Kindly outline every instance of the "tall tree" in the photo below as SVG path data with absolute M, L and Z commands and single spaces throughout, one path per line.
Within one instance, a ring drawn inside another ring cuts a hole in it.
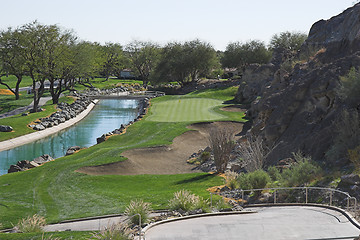
M 150 76 L 156 65 L 159 58 L 160 50 L 159 46 L 153 42 L 149 42 L 139 41 L 135 40 L 127 45 L 126 48 L 132 66 L 143 82 L 144 86 L 148 84 Z
M 101 70 L 101 74 L 106 78 L 105 81 L 107 81 L 111 74 L 112 75 L 116 71 L 116 67 L 117 67 L 121 64 L 123 57 L 122 45 L 115 43 L 106 43 L 105 45 L 101 47 L 101 53 L 103 61 L 103 62 Z
M 177 42 L 169 43 L 163 48 L 160 62 L 158 64 L 155 72 L 154 81 L 159 82 L 168 82 L 175 81 L 183 86 L 191 82 L 196 81 L 200 76 L 204 76 L 216 65 L 217 61 L 216 51 L 214 49 L 210 44 L 199 40 L 192 40 L 194 41 L 189 41 L 182 44 Z
M 292 32 L 287 31 L 277 34 L 273 35 L 270 41 L 269 48 L 274 49 L 280 49 L 289 51 L 294 52 L 298 51 L 306 39 L 307 38 L 307 34 L 299 32 Z
M 262 41 L 256 40 L 252 40 L 245 43 L 237 42 L 233 42 L 228 44 L 224 53 L 222 57 L 221 62 L 224 68 L 226 67 L 233 68 L 242 68 L 248 65 L 253 63 L 257 63 L 261 64 L 266 63 L 270 60 L 271 56 L 270 52 Z
M 10 28 L 5 31 L 0 31 L 0 60 L 1 64 L 0 69 L 1 69 L 0 84 L 4 85 L 15 95 L 15 99 L 19 99 L 19 89 L 22 78 L 25 73 L 25 59 L 23 54 L 24 50 L 21 44 L 21 40 L 22 36 L 21 32 L 17 29 L 14 30 Z M 1 80 L 1 76 L 5 75 L 13 75 L 17 78 L 14 90 L 6 83 Z

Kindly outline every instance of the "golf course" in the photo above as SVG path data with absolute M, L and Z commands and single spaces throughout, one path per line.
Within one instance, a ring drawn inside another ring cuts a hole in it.
M 107 141 L 83 150 L 75 154 L 57 159 L 32 170 L 4 175 L 0 177 L 0 220 L 4 228 L 10 228 L 22 218 L 36 214 L 46 217 L 47 223 L 54 223 L 66 220 L 94 216 L 122 213 L 131 200 L 140 199 L 152 203 L 152 209 L 166 209 L 168 202 L 174 192 L 185 189 L 205 198 L 209 198 L 209 194 L 206 189 L 210 187 L 223 184 L 223 178 L 213 174 L 193 171 L 186 160 L 192 153 L 198 151 L 197 147 L 206 147 L 206 127 L 220 120 L 219 124 L 225 125 L 230 124 L 232 128 L 239 128 L 240 133 L 244 114 L 237 112 L 224 111 L 220 109 L 231 104 L 224 104 L 232 100 L 237 89 L 236 86 L 214 90 L 206 90 L 180 96 L 165 96 L 153 99 L 147 115 L 141 120 L 131 125 L 124 134 L 111 136 Z M 141 172 L 141 168 L 125 164 L 134 158 L 141 167 L 141 161 L 147 162 L 150 167 L 152 159 L 157 158 L 141 151 L 148 150 L 155 152 L 153 148 L 173 148 L 172 144 L 182 147 L 185 153 L 179 156 L 171 152 L 153 167 Z M 168 173 L 169 165 L 172 169 L 174 165 L 178 167 L 176 173 Z M 192 149 L 187 150 L 187 140 L 191 141 Z M 113 172 L 105 172 L 109 165 Z M 91 168 L 96 169 L 91 172 Z

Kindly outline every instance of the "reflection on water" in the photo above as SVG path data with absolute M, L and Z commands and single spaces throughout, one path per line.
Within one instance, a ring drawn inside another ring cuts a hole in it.
M 103 134 L 120 127 L 121 124 L 126 124 L 136 118 L 137 114 L 138 101 L 133 99 L 106 99 L 100 101 L 86 118 L 69 128 L 43 139 L 5 151 L 0 152 L 0 175 L 6 174 L 9 166 L 21 160 L 31 160 L 44 154 L 48 154 L 54 158 L 57 158 L 65 155 L 67 149 L 72 146 L 88 147 L 96 144 L 96 138 L 100 137 Z

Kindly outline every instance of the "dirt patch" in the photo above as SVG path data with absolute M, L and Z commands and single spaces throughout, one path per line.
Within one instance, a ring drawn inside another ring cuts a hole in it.
M 221 108 L 221 110 L 231 112 L 246 112 L 246 108 L 245 110 L 244 107 L 240 105 L 232 105 L 228 106 Z
M 208 139 L 209 131 L 212 126 L 218 126 L 227 128 L 236 133 L 240 133 L 244 124 L 236 122 L 214 122 L 212 123 L 196 123 L 187 127 L 193 131 L 189 131 L 175 138 L 173 142 L 170 146 L 165 146 L 127 150 L 122 155 L 128 159 L 124 161 L 98 166 L 84 167 L 77 170 L 79 172 L 91 175 L 127 175 L 150 174 L 179 174 L 183 173 L 200 172 L 192 170 L 193 166 L 185 162 L 193 152 L 195 152 L 208 146 Z

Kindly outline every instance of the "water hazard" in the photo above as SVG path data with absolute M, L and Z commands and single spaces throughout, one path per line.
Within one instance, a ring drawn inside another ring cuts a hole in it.
M 72 146 L 88 147 L 96 144 L 96 138 L 100 137 L 103 134 L 120 127 L 121 124 L 126 124 L 138 116 L 138 100 L 130 99 L 104 99 L 99 102 L 86 118 L 69 128 L 43 139 L 5 151 L 0 152 L 0 175 L 6 174 L 9 167 L 18 161 L 23 160 L 31 160 L 44 154 L 48 154 L 54 158 L 56 158 L 64 156 L 68 148 Z

